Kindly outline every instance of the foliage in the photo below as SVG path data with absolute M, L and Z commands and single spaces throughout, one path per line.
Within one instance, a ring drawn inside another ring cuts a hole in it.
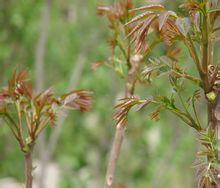
M 50 89 L 48 89 L 36 95 L 33 94 L 32 90 L 32 86 L 27 80 L 28 76 L 26 70 L 19 71 L 15 70 L 12 77 L 8 82 L 8 86 L 0 91 L 0 114 L 4 120 L 7 124 L 20 146 L 21 151 L 25 152 L 25 162 L 26 188 L 32 188 L 32 159 L 31 155 L 34 147 L 35 142 L 42 131 L 48 124 L 54 125 L 56 120 L 57 113 L 61 113 L 57 110 L 63 109 L 61 108 L 79 109 L 82 111 L 88 111 L 91 105 L 91 97 L 89 92 L 84 90 L 73 91 L 65 94 L 59 97 L 55 97 Z
M 100 61 L 105 63 L 114 61 L 116 67 L 122 66 L 123 74 L 126 75 L 127 68 L 125 66 L 124 57 L 120 52 L 119 47 L 116 47 L 116 59 L 111 58 L 112 49 L 105 45 L 105 41 L 109 34 L 106 28 L 109 24 L 103 19 L 97 17 L 95 8 L 96 4 L 114 2 L 107 0 L 100 0 L 80 1 L 65 0 L 61 1 L 53 1 L 50 19 L 48 44 L 45 50 L 45 89 L 52 85 L 52 89 L 59 97 L 67 89 L 73 74 L 78 64 L 84 64 L 81 76 L 78 83 L 73 88 L 86 88 L 94 91 L 95 102 L 91 112 L 83 113 L 76 111 L 71 111 L 63 123 L 61 132 L 52 161 L 60 166 L 60 173 L 59 180 L 63 181 L 57 186 L 62 188 L 77 187 L 102 187 L 106 168 L 107 152 L 111 144 L 114 128 L 111 116 L 113 112 L 111 106 L 115 105 L 115 99 L 122 95 L 124 91 L 123 80 L 119 80 L 115 74 L 105 66 L 94 71 L 90 70 L 90 64 L 98 60 L 106 59 L 106 55 L 111 57 L 104 61 Z M 146 116 L 156 105 L 151 103 L 148 107 L 137 113 L 133 110 L 130 111 L 125 133 L 126 139 L 118 164 L 116 181 L 123 182 L 127 188 L 132 187 L 138 188 L 155 187 L 194 187 L 193 182 L 194 173 L 189 167 L 193 159 L 196 145 L 193 131 L 189 131 L 189 127 L 181 126 L 181 122 L 173 115 L 169 113 L 160 113 L 160 121 L 155 122 Z M 0 71 L 1 85 L 5 85 L 15 66 L 19 64 L 29 70 L 31 80 L 36 81 L 34 62 L 36 44 L 39 34 L 44 1 L 6 1 L 2 0 L 0 8 L 0 32 L 1 50 L 0 57 L 1 67 Z M 11 134 L 5 123 L 1 120 L 0 143 L 0 178 L 12 177 L 20 182 L 24 181 L 21 172 L 23 168 L 22 157 L 15 140 L 7 135 Z M 163 74 L 154 79 L 156 71 L 151 74 L 151 84 L 148 78 L 140 80 L 152 85 L 148 86 L 136 84 L 136 96 L 145 99 L 153 95 L 162 95 L 171 96 L 171 87 Z M 183 70 L 197 77 L 197 75 L 186 49 L 183 44 L 176 43 L 176 47 L 181 48 L 181 52 L 176 56 L 179 65 L 185 66 Z M 159 59 L 166 54 L 167 47 L 160 43 L 148 56 L 151 60 Z M 181 15 L 186 15 L 188 11 L 183 11 L 178 8 L 181 1 L 166 0 L 163 4 L 171 10 L 181 11 Z M 205 125 L 205 108 L 201 107 L 204 93 L 200 92 L 202 98 L 196 103 L 201 125 Z M 185 90 L 181 97 L 187 100 L 196 88 L 193 83 L 185 82 L 184 86 Z M 56 128 L 49 128 L 44 130 L 48 140 Z M 152 63 L 147 58 L 141 64 L 139 76 L 146 65 Z M 149 1 L 133 0 L 133 8 Z M 34 160 L 39 160 L 39 151 L 35 150 Z M 122 42 L 126 41 L 126 37 L 121 37 Z M 218 42 L 214 49 L 219 50 Z M 120 58 L 122 64 L 116 64 Z M 149 39 L 153 39 L 154 32 Z M 218 59 L 216 53 L 214 61 Z M 157 182 L 157 185 L 153 186 L 153 182 Z M 36 169 L 34 173 L 39 169 L 35 164 Z M 179 105 L 178 100 L 175 105 Z
M 218 31 L 218 27 L 216 23 L 219 15 L 218 1 L 188 0 L 180 6 L 188 16 L 178 15 L 176 12 L 168 10 L 162 5 L 156 4 L 148 5 L 128 10 L 128 15 L 133 16 L 124 26 L 129 30 L 128 36 L 134 49 L 133 53 L 137 54 L 141 57 L 146 57 L 145 54 L 149 41 L 157 41 L 162 42 L 169 49 L 163 57 L 157 58 L 151 58 L 146 61 L 150 62 L 144 68 L 141 74 L 136 72 L 138 78 L 141 77 L 152 83 L 154 79 L 160 76 L 165 76 L 169 81 L 172 88 L 172 93 L 170 97 L 165 95 L 153 96 L 148 99 L 142 100 L 134 96 L 123 98 L 120 104 L 116 105 L 117 111 L 115 117 L 118 125 L 125 124 L 129 110 L 134 106 L 141 108 L 151 103 L 156 105 L 156 110 L 151 113 L 152 119 L 159 119 L 159 115 L 162 110 L 168 110 L 174 114 L 188 125 L 196 130 L 201 136 L 200 142 L 206 149 L 199 153 L 205 155 L 206 159 L 202 166 L 198 171 L 199 187 L 208 187 L 211 185 L 219 186 L 218 178 L 219 168 L 217 167 L 219 163 L 219 154 L 217 144 L 219 139 L 218 132 L 219 126 L 217 122 L 219 121 L 218 115 L 219 93 L 218 77 L 219 71 L 219 63 L 215 63 L 213 59 L 215 39 L 215 35 Z M 195 65 L 198 77 L 190 74 L 180 65 L 176 56 L 180 50 L 175 46 L 179 42 L 183 43 L 187 49 Z M 202 125 L 198 116 L 196 102 L 200 97 L 201 90 L 206 98 L 205 102 L 208 106 L 208 125 Z M 194 94 L 186 100 L 182 97 L 184 86 L 186 81 L 192 81 L 195 85 Z M 133 15 L 137 12 L 142 12 L 137 15 Z M 111 29 L 115 29 L 113 26 Z
M 49 124 L 54 125 L 56 120 L 56 116 L 59 109 L 64 108 L 79 109 L 82 111 L 88 111 L 91 105 L 91 97 L 88 91 L 83 90 L 73 91 L 69 93 L 63 95 L 59 97 L 55 97 L 50 89 L 48 89 L 36 95 L 33 94 L 32 90 L 32 86 L 27 80 L 28 76 L 26 70 L 19 71 L 15 70 L 12 77 L 9 81 L 7 87 L 1 90 L 0 95 L 0 101 L 1 107 L 0 111 L 2 118 L 6 121 L 12 132 L 15 137 L 19 143 L 22 151 L 26 153 L 29 149 L 29 146 L 33 144 L 42 130 Z M 24 122 L 25 120 L 26 128 L 23 126 Z

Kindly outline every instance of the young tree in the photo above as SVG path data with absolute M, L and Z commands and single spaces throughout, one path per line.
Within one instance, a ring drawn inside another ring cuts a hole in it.
M 0 92 L 0 114 L 2 119 L 6 122 L 17 141 L 18 141 L 20 148 L 24 155 L 25 161 L 25 166 L 26 188 L 32 188 L 32 155 L 34 148 L 36 142 L 39 135 L 45 127 L 49 124 L 54 127 L 56 123 L 56 117 L 58 113 L 63 113 L 60 111 L 64 108 L 74 109 L 78 109 L 83 112 L 88 111 L 91 105 L 91 97 L 90 92 L 84 90 L 80 90 L 72 91 L 63 95 L 59 97 L 55 97 L 50 88 L 36 95 L 32 91 L 32 85 L 27 81 L 28 76 L 26 70 L 19 71 L 15 70 L 12 77 L 9 81 L 7 87 L 3 88 Z
M 139 77 L 142 65 L 144 61 L 148 56 L 151 48 L 152 48 L 160 42 L 160 39 L 157 38 L 150 43 L 146 44 L 140 43 L 139 42 L 138 49 L 142 53 L 137 52 L 136 48 L 132 47 L 133 40 L 132 35 L 134 31 L 132 27 L 124 25 L 131 19 L 133 14 L 130 14 L 129 9 L 133 8 L 133 4 L 131 0 L 122 0 L 112 5 L 101 5 L 97 6 L 97 11 L 98 15 L 107 17 L 109 23 L 109 27 L 112 32 L 112 35 L 108 42 L 113 52 L 107 62 L 98 62 L 92 65 L 92 68 L 95 69 L 100 65 L 104 64 L 114 70 L 124 81 L 125 86 L 124 97 L 129 98 L 133 96 L 135 90 L 135 86 L 137 82 L 142 83 L 142 84 L 148 82 Z M 121 147 L 123 140 L 124 133 L 126 126 L 126 122 L 122 121 L 117 124 L 116 129 L 115 135 L 112 148 L 109 159 L 106 176 L 105 187 L 109 188 L 113 186 L 113 181 L 116 168 L 116 164 L 119 156 Z M 141 50 L 141 46 L 143 47 Z
M 198 132 L 200 142 L 203 147 L 198 153 L 198 157 L 195 166 L 197 170 L 198 182 L 198 187 L 202 188 L 211 187 L 220 187 L 220 167 L 219 163 L 220 157 L 219 141 L 220 137 L 220 104 L 219 81 L 220 71 L 218 62 L 214 62 L 215 48 L 216 37 L 220 28 L 217 21 L 220 11 L 219 7 L 220 3 L 218 0 L 188 0 L 180 6 L 183 10 L 181 14 L 168 10 L 164 6 L 157 4 L 149 5 L 129 10 L 127 14 L 133 18 L 122 26 L 129 31 L 127 36 L 131 41 L 129 48 L 134 48 L 136 56 L 143 57 L 143 61 L 148 63 L 142 70 L 141 74 L 135 73 L 135 79 L 142 77 L 151 82 L 159 76 L 164 75 L 168 80 L 172 88 L 172 92 L 170 96 L 164 95 L 150 96 L 146 99 L 141 100 L 137 97 L 131 96 L 127 96 L 121 100 L 121 103 L 116 106 L 117 110 L 115 117 L 117 123 L 117 127 L 125 127 L 128 113 L 131 108 L 135 106 L 139 109 L 149 105 L 156 106 L 156 110 L 151 113 L 152 118 L 157 118 L 162 110 L 167 110 L 173 113 L 187 124 Z M 179 63 L 176 55 L 181 51 L 176 46 L 181 42 L 188 51 L 194 64 L 196 74 L 191 73 Z M 168 50 L 162 57 L 147 59 L 145 54 L 146 50 L 146 46 L 149 47 L 149 41 L 158 41 L 163 43 Z M 204 92 L 204 107 L 207 107 L 207 123 L 203 123 L 198 113 L 196 102 Z M 191 96 L 186 100 L 183 96 L 186 82 L 193 82 L 195 90 Z M 110 7 L 104 7 L 103 9 L 107 14 L 109 19 L 117 17 L 110 14 L 114 6 Z M 107 183 L 113 180 L 114 171 L 110 179 L 106 179 L 107 184 L 106 187 L 113 187 L 113 183 Z M 119 35 L 123 33 L 122 31 L 117 31 L 115 26 L 111 28 Z M 113 144 L 112 153 L 118 152 Z M 139 68 L 142 61 L 137 62 Z M 135 66 L 131 60 L 132 66 Z M 136 13 L 140 14 L 133 16 Z M 120 43 L 115 44 L 120 45 Z

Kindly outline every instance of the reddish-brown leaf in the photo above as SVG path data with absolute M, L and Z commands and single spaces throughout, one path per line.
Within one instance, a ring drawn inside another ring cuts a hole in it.
M 151 119 L 156 120 L 156 121 L 160 119 L 160 117 L 159 117 L 161 109 L 159 108 L 158 108 L 150 114 Z
M 55 98 L 54 98 L 52 90 L 50 88 L 46 90 L 37 95 L 34 100 L 35 102 L 38 106 L 40 110 L 47 105 L 51 105 Z
M 16 68 L 11 79 L 9 80 L 8 85 L 8 92 L 11 97 L 15 97 L 20 95 L 25 96 L 31 98 L 32 96 L 32 88 L 30 82 L 29 84 L 27 80 L 28 74 L 26 70 L 24 70 L 18 71 Z
M 170 19 L 168 19 L 166 23 L 163 28 L 162 27 L 161 34 L 162 38 L 167 45 L 170 46 L 176 38 L 181 36 L 181 35 L 174 21 Z
M 124 98 L 120 99 L 121 102 L 117 105 L 115 107 L 116 111 L 117 110 L 115 114 L 114 113 L 114 118 L 117 122 L 117 124 L 125 125 L 127 120 L 128 113 L 133 106 L 137 105 L 139 111 L 141 109 L 145 106 L 151 102 L 148 100 L 141 100 L 135 97 L 130 97 L 132 98 Z
M 150 16 L 155 14 L 155 13 L 151 11 L 148 11 L 143 13 L 139 15 L 138 15 L 133 18 L 128 22 L 124 25 L 126 26 L 129 25 L 133 23 L 138 22 L 144 19 L 149 17 Z
M 159 24 L 159 30 L 161 30 L 165 24 L 167 20 L 171 14 L 171 11 L 166 11 L 162 12 L 159 16 L 158 20 Z
M 62 96 L 61 97 L 63 105 L 67 107 L 79 109 L 83 112 L 88 111 L 90 110 L 92 103 L 92 99 L 91 92 L 84 90 L 78 90 L 65 94 Z
M 144 22 L 142 22 L 140 23 L 134 27 L 131 31 L 127 36 L 127 38 L 128 38 L 134 35 L 135 33 L 136 32 L 143 26 Z
M 136 51 L 139 52 L 141 48 L 143 43 L 144 43 L 146 35 L 148 34 L 149 29 L 151 25 L 154 21 L 156 19 L 156 15 L 153 15 L 151 16 L 145 21 L 143 25 L 140 29 L 141 30 L 137 33 L 137 37 L 136 42 L 137 40 L 136 47 Z

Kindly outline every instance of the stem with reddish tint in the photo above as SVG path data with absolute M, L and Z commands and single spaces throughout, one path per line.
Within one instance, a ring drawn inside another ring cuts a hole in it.
M 32 171 L 33 167 L 32 166 L 32 154 L 33 148 L 32 145 L 27 153 L 25 153 L 25 179 L 26 185 L 25 183 L 26 188 L 32 188 L 32 184 L 33 180 Z
M 117 161 L 120 154 L 122 144 L 125 130 L 126 125 L 118 124 L 116 128 L 115 136 L 114 139 L 110 154 L 109 160 L 107 168 L 105 183 L 105 188 L 113 188 L 114 182 L 114 177 L 116 169 Z M 133 95 L 135 87 L 136 79 L 136 75 L 138 68 L 139 60 L 138 58 L 134 58 L 132 59 L 131 60 L 131 64 L 129 67 L 129 69 L 125 87 L 125 97 L 130 97 Z

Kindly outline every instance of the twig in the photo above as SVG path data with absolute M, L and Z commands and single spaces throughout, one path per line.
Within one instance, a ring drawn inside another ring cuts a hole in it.
M 104 187 L 107 188 L 113 188 L 114 178 L 115 173 L 116 169 L 117 162 L 121 149 L 124 134 L 126 125 L 118 124 L 116 128 L 115 136 L 113 142 L 109 158 L 108 166 L 107 167 L 105 183 Z M 134 91 L 134 88 L 136 80 L 136 73 L 140 59 L 132 59 L 131 57 L 130 63 L 131 61 L 131 65 L 129 70 L 128 73 L 125 89 L 125 97 L 129 97 L 133 95 Z

